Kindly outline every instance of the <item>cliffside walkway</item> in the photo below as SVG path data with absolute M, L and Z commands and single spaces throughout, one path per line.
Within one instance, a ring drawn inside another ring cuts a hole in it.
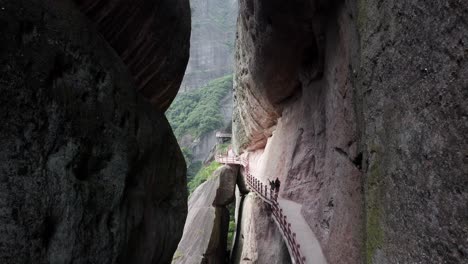
M 301 209 L 302 205 L 286 199 L 278 198 L 278 194 L 272 190 L 265 184 L 251 174 L 249 170 L 249 164 L 247 159 L 242 157 L 234 157 L 227 154 L 225 155 L 216 155 L 215 160 L 220 163 L 242 165 L 245 169 L 245 182 L 251 190 L 258 194 L 260 198 L 271 206 L 273 218 L 279 228 L 281 234 L 286 243 L 288 249 L 292 259 L 293 264 L 327 264 L 326 260 L 323 254 L 319 243 L 309 226 L 301 214 Z

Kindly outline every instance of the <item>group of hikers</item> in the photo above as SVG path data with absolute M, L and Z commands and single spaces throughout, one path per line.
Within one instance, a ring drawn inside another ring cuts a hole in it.
M 279 192 L 280 186 L 280 182 L 278 178 L 277 177 L 275 181 L 271 181 L 269 180 L 270 187 L 272 192 L 275 191 L 277 193 Z

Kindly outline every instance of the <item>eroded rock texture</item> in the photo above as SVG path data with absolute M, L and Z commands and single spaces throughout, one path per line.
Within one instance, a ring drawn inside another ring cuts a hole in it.
M 185 162 L 171 130 L 164 116 L 137 94 L 131 77 L 121 60 L 80 12 L 71 1 L 52 1 L 26 0 L 10 1 L 0 0 L 0 9 L 0 136 L 0 263 L 10 264 L 33 263 L 169 263 L 181 236 L 187 209 L 186 201 Z M 162 91 L 170 86 L 159 86 Z M 182 71 L 185 65 L 178 65 Z
M 281 37 L 257 37 L 254 44 L 266 48 L 273 47 L 274 52 L 266 54 L 255 50 L 246 51 L 245 58 L 251 58 L 249 66 L 252 70 L 239 81 L 236 90 L 238 118 L 232 126 L 240 128 L 234 131 L 235 141 L 246 149 L 254 149 L 261 146 L 251 132 L 257 131 L 266 145 L 264 149 L 251 152 L 249 157 L 252 173 L 265 182 L 278 177 L 282 184 L 280 196 L 302 204 L 302 213 L 320 243 L 328 263 L 361 263 L 362 233 L 362 208 L 360 158 L 357 139 L 359 135 L 354 108 L 353 77 L 353 58 L 357 57 L 358 40 L 352 17 L 352 8 L 343 3 L 330 9 L 324 6 L 317 10 L 316 17 L 311 17 L 313 6 L 296 1 L 266 7 L 258 3 L 262 1 L 244 1 L 253 4 L 255 12 L 262 13 L 261 8 L 282 14 L 285 16 L 272 16 L 270 25 L 266 15 L 251 18 L 247 27 L 241 29 L 240 36 L 253 32 L 254 25 L 265 23 L 267 29 L 260 31 L 260 35 L 279 30 L 286 24 L 291 28 L 304 28 L 291 37 L 277 40 Z M 252 108 L 252 101 L 263 101 L 257 105 L 271 105 L 282 117 L 270 115 L 259 108 Z M 325 46 L 324 51 L 312 46 L 317 42 L 312 34 L 317 34 L 315 38 L 321 38 Z M 260 120 L 270 119 L 275 121 L 270 124 L 259 124 Z M 291 5 L 289 12 L 283 13 L 284 5 Z M 281 36 L 290 36 L 287 29 L 283 29 Z M 268 75 L 254 72 L 267 69 Z M 239 38 L 239 46 L 244 45 L 245 39 Z M 314 20 L 318 17 L 323 17 L 319 25 Z M 320 55 L 326 63 L 321 68 Z M 239 66 L 242 70 L 244 66 L 242 56 Z M 267 141 L 265 137 L 273 131 L 273 135 Z M 312 30 L 317 25 L 321 26 L 320 30 Z M 249 237 L 260 243 L 255 236 Z M 260 206 L 251 211 L 262 210 Z M 245 136 L 238 131 L 246 131 Z M 271 228 L 278 228 L 272 224 Z
M 359 16 L 361 39 L 361 64 L 358 84 L 359 94 L 363 101 L 363 114 L 362 126 L 368 165 L 366 169 L 367 263 L 468 263 L 468 242 L 466 238 L 468 229 L 468 104 L 468 7 L 466 2 L 451 0 L 442 2 L 419 1 L 378 3 L 374 1 L 360 2 Z
M 468 180 L 467 176 L 468 94 L 468 33 L 468 8 L 464 2 L 455 0 L 443 2 L 418 1 L 414 2 L 338 1 L 327 7 L 320 4 L 311 7 L 299 1 L 268 5 L 262 1 L 241 1 L 237 50 L 237 82 L 235 90 L 234 141 L 239 151 L 257 150 L 250 154 L 251 171 L 265 181 L 278 176 L 283 184 L 279 195 L 302 204 L 302 213 L 319 240 L 328 263 L 463 263 L 468 261 L 466 233 L 468 229 Z M 312 27 L 313 37 L 298 29 Z M 316 38 L 317 48 L 308 49 L 307 43 L 313 43 Z M 323 71 L 320 71 L 320 55 L 324 55 Z M 282 26 L 295 29 L 281 31 Z M 323 39 L 324 49 L 319 48 Z
M 189 54 L 190 26 L 191 22 L 189 0 L 138 0 L 134 1 L 124 0 L 73 0 L 79 7 L 96 25 L 99 31 L 122 59 L 129 69 L 137 84 L 137 89 L 159 109 L 165 111 L 175 97 L 182 81 Z
M 237 223 L 238 227 L 236 235 L 236 241 L 231 258 L 231 263 L 254 263 L 289 264 L 291 261 L 286 245 L 271 215 L 271 211 L 265 203 L 253 193 L 251 193 L 242 198 L 237 197 L 244 200 L 238 204 L 238 210 L 240 210 L 240 218 Z
M 235 101 L 237 108 L 234 117 L 233 129 L 238 136 L 235 143 L 237 147 L 253 149 L 260 148 L 265 145 L 267 137 L 271 135 L 271 130 L 282 111 L 283 104 L 297 91 L 301 91 L 301 82 L 297 79 L 302 67 L 306 67 L 311 75 L 320 76 L 323 58 L 321 56 L 323 34 L 318 11 L 319 4 L 307 1 L 255 0 L 240 0 L 236 49 L 236 70 L 237 86 L 235 94 Z
M 227 257 L 227 236 L 229 225 L 229 211 L 226 206 L 235 201 L 235 191 L 238 169 L 230 166 L 223 166 L 216 170 L 208 181 L 199 186 L 190 196 L 187 220 L 184 229 L 183 236 L 174 255 L 173 262 L 182 264 L 225 263 Z

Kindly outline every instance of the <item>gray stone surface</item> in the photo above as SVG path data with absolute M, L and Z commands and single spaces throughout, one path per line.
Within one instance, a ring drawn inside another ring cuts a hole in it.
M 253 193 L 245 195 L 243 202 L 236 204 L 240 207 L 235 210 L 240 211 L 241 219 L 237 224 L 241 226 L 238 227 L 239 233 L 236 233 L 236 244 L 231 256 L 231 263 L 256 263 L 261 264 L 265 263 L 278 264 L 289 264 L 291 261 L 286 245 L 271 215 L 271 211 L 266 204 L 258 197 Z
M 235 186 L 238 172 L 238 168 L 231 166 L 222 166 L 214 172 L 211 178 L 197 188 L 190 197 L 188 207 L 189 207 L 187 219 L 184 229 L 183 236 L 174 255 L 172 263 L 186 264 L 209 263 L 225 263 L 227 255 L 227 236 L 229 225 L 229 212 L 226 206 L 235 201 Z
M 307 63 L 314 58 L 306 48 L 314 41 L 310 35 L 304 35 L 300 44 L 301 33 L 292 31 L 294 38 L 278 43 L 275 37 L 257 37 L 269 34 L 280 34 L 282 29 L 281 18 L 290 27 L 312 26 L 315 22 L 309 13 L 289 2 L 281 4 L 277 3 L 276 8 L 285 5 L 289 12 L 282 13 L 281 9 L 269 10 L 265 4 L 256 4 L 254 14 L 249 15 L 248 4 L 240 15 L 246 22 L 240 25 L 239 45 L 250 45 L 251 50 L 239 50 L 245 57 L 240 56 L 237 71 L 245 74 L 235 88 L 236 100 L 235 105 L 239 115 L 234 117 L 234 141 L 243 151 L 260 147 L 263 149 L 250 152 L 250 169 L 253 174 L 265 183 L 278 177 L 281 182 L 280 196 L 302 205 L 302 214 L 317 238 L 328 263 L 361 263 L 362 239 L 362 211 L 361 176 L 358 143 L 359 130 L 356 126 L 353 87 L 350 81 L 353 75 L 351 66 L 358 54 L 358 37 L 354 23 L 350 16 L 352 6 L 342 5 L 323 14 L 328 20 L 321 30 L 326 43 L 325 64 L 321 77 L 316 75 L 317 65 Z M 251 101 L 265 101 L 281 112 L 281 116 L 264 129 L 258 120 L 266 121 L 270 116 L 257 109 Z M 284 80 L 298 85 L 291 91 L 281 89 L 281 83 L 276 86 L 269 85 L 271 80 L 258 71 L 267 66 L 271 71 L 271 76 L 284 76 Z M 289 58 L 285 63 L 282 56 L 262 58 L 265 54 L 258 51 L 263 45 L 275 49 L 286 49 L 297 54 L 298 58 Z M 262 11 L 272 16 L 271 30 L 260 31 L 253 29 L 269 22 L 262 20 Z M 272 99 L 275 91 L 286 100 L 276 105 Z M 285 69 L 284 67 L 293 67 L 294 71 Z M 257 241 L 250 241 L 247 243 L 264 243 Z M 275 65 L 264 65 L 265 61 Z M 253 208 L 254 212 L 262 208 Z M 258 239 L 254 235 L 249 239 Z M 244 68 L 250 69 L 243 73 Z M 258 10 L 263 7 L 266 11 Z
M 468 263 L 468 166 L 468 21 L 468 4 L 464 1 L 450 0 L 446 1 L 408 1 L 396 2 L 360 1 L 358 18 L 361 37 L 361 65 L 357 72 L 357 93 L 362 101 L 362 116 L 361 125 L 365 149 L 366 168 L 367 263 Z
M 335 1 L 332 9 L 319 8 L 318 18 L 324 34 L 325 44 L 323 76 L 318 75 L 307 45 L 311 40 L 304 30 L 317 24 L 305 1 L 241 1 L 238 31 L 235 100 L 233 123 L 234 143 L 238 151 L 252 151 L 250 166 L 259 168 L 257 176 L 265 180 L 278 176 L 282 183 L 280 195 L 303 204 L 302 213 L 317 236 L 329 263 L 467 263 L 468 197 L 467 157 L 468 141 L 468 55 L 468 8 L 465 2 L 454 0 L 442 2 L 426 1 L 381 2 L 377 1 Z M 251 235 L 249 243 L 255 243 L 256 238 Z M 295 28 L 284 34 L 284 28 Z M 276 34 L 289 38 L 280 39 Z
M 303 70 L 307 71 L 307 78 L 312 80 L 320 76 L 322 69 L 324 48 L 322 26 L 323 16 L 327 16 L 326 12 L 327 6 L 320 3 L 325 1 L 293 1 L 271 0 L 240 0 L 237 30 L 236 51 L 235 88 L 234 102 L 235 106 L 233 122 L 234 144 L 236 149 L 259 149 L 265 146 L 267 138 L 271 135 L 277 120 L 281 115 L 283 107 L 304 85 L 298 78 Z
M 0 264 L 51 263 L 169 263 L 181 236 L 187 210 L 185 168 L 183 157 L 165 117 L 141 97 L 137 93 L 131 77 L 121 60 L 71 1 L 0 0 L 0 139 Z
M 234 47 L 236 28 L 235 26 L 236 22 L 238 5 L 237 0 L 191 0 L 190 3 L 192 11 L 192 28 L 191 39 L 190 58 L 184 78 L 181 87 L 180 92 L 184 92 L 199 88 L 206 84 L 212 80 L 227 75 L 232 74 L 234 67 Z

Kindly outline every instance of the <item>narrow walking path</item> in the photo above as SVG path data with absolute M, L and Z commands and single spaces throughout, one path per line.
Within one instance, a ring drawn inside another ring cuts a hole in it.
M 292 259 L 293 264 L 327 264 L 319 243 L 315 235 L 302 215 L 301 210 L 302 205 L 295 202 L 278 197 L 277 193 L 272 191 L 268 186 L 250 173 L 248 160 L 245 158 L 234 156 L 230 150 L 226 155 L 216 155 L 216 161 L 226 164 L 234 164 L 243 166 L 245 169 L 245 181 L 251 190 L 258 194 L 261 199 L 270 205 L 272 211 L 272 215 L 275 221 L 278 226 L 282 236 L 285 241 Z
M 307 260 L 311 261 L 305 263 L 325 264 L 327 263 L 325 258 L 322 252 L 321 247 L 315 235 L 312 231 L 304 218 L 301 213 L 301 209 L 302 205 L 298 203 L 289 200 L 278 198 L 278 202 L 280 206 L 283 210 L 283 214 L 287 216 L 288 221 L 291 225 L 291 231 L 296 234 L 296 239 L 301 246 L 301 251 Z

